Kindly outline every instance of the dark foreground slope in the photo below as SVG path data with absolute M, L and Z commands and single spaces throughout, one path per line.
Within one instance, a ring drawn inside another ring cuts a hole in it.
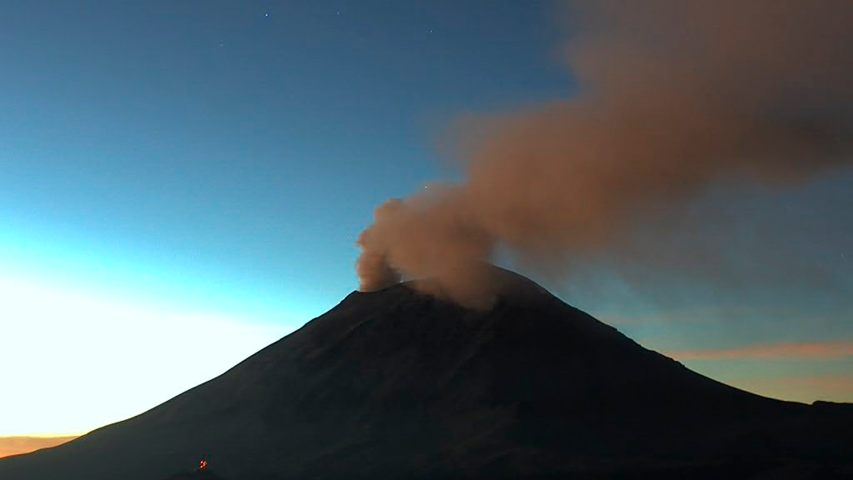
M 853 418 L 847 406 L 794 404 L 767 399 L 710 380 L 657 353 L 646 350 L 612 328 L 571 307 L 524 278 L 497 270 L 508 291 L 490 312 L 473 311 L 417 293 L 404 283 L 376 293 L 352 293 L 335 308 L 216 378 L 134 418 L 101 429 L 61 447 L 0 461 L 0 480 L 162 480 L 208 456 L 218 475 L 227 480 L 319 479 L 379 478 L 383 479 L 520 478 L 656 478 L 827 478 L 853 471 L 846 464 Z
M 194 471 L 185 471 L 177 473 L 169 477 L 165 480 L 223 480 L 215 474 L 210 471 L 204 470 L 196 470 Z

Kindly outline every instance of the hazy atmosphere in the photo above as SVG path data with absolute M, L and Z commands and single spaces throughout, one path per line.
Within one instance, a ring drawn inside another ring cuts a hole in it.
M 484 0 L 348 1 L 158 0 L 153 1 L 61 0 L 48 2 L 6 2 L 0 16 L 0 272 L 0 456 L 34 450 L 136 415 L 218 375 L 336 305 L 353 290 L 377 291 L 408 279 L 434 278 L 421 289 L 475 309 L 489 309 L 498 300 L 483 265 L 491 262 L 527 275 L 565 301 L 703 375 L 751 392 L 781 400 L 853 402 L 853 66 L 853 2 L 757 1 L 722 9 L 710 1 L 583 2 Z

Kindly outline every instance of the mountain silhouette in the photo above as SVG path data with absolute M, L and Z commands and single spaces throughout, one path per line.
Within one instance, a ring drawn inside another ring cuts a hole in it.
M 222 480 L 222 479 L 210 471 L 206 470 L 196 470 L 194 471 L 187 471 L 179 472 L 167 478 L 166 480 Z
M 810 405 L 768 399 L 711 380 L 658 353 L 647 350 L 609 326 L 568 305 L 524 277 L 497 268 L 492 272 L 502 291 L 494 307 L 487 311 L 471 310 L 417 291 L 408 282 L 372 293 L 353 292 L 336 307 L 219 376 L 139 416 L 100 429 L 62 446 L 0 461 L 0 480 L 162 480 L 196 465 L 203 456 L 210 458 L 211 467 L 225 480 L 334 479 L 671 478 L 842 478 L 853 473 L 849 434 L 853 429 L 853 405 L 822 403 Z

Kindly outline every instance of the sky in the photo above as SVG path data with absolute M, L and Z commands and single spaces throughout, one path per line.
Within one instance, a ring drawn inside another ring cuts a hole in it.
M 446 131 L 459 116 L 510 111 L 578 95 L 578 81 L 559 56 L 571 32 L 552 1 L 337 1 L 167 0 L 10 2 L 0 21 L 0 215 L 0 437 L 77 435 L 144 411 L 216 375 L 337 304 L 359 285 L 354 268 L 358 233 L 372 222 L 374 208 L 389 198 L 409 195 L 436 180 L 455 181 L 461 174 L 447 158 Z M 724 243 L 732 265 L 757 265 L 747 274 L 695 279 L 599 263 L 568 279 L 518 267 L 574 305 L 611 324 L 644 345 L 669 354 L 703 374 L 761 394 L 795 401 L 853 401 L 853 273 L 852 170 L 829 170 L 787 190 L 708 191 L 694 209 L 713 209 L 729 233 L 720 237 L 716 223 L 686 224 L 674 249 L 686 255 L 702 255 Z M 797 259 L 795 269 L 754 276 L 777 255 Z

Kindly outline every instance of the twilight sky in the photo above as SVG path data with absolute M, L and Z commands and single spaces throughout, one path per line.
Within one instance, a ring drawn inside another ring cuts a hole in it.
M 328 309 L 359 285 L 354 270 L 357 235 L 371 222 L 373 209 L 390 197 L 405 196 L 436 180 L 458 180 L 459 173 L 446 158 L 447 129 L 460 114 L 505 112 L 577 95 L 577 82 L 559 56 L 572 31 L 553 1 L 325 1 L 179 0 L 136 2 L 62 0 L 51 2 L 10 2 L 0 16 L 0 267 L 0 436 L 78 434 L 141 412 L 217 374 Z M 677 252 L 671 259 L 724 256 L 730 266 L 716 275 L 671 276 L 669 272 L 597 261 L 570 278 L 523 270 L 576 306 L 612 324 L 647 347 L 669 353 L 697 371 L 742 388 L 783 399 L 853 401 L 853 212 L 853 170 L 834 169 L 784 189 L 710 189 L 690 208 L 710 212 L 699 225 L 686 220 L 666 250 Z

